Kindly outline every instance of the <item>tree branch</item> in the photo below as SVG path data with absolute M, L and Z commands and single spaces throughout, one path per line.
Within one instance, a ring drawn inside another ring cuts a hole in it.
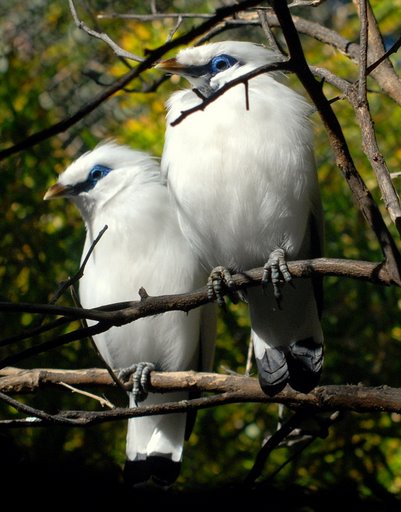
M 236 78 L 225 84 L 217 90 L 207 97 L 202 96 L 198 93 L 202 100 L 198 105 L 181 112 L 180 116 L 171 122 L 171 126 L 175 126 L 182 122 L 187 117 L 198 111 L 203 111 L 207 106 L 215 101 L 230 89 L 240 84 L 248 85 L 248 81 L 264 73 L 282 70 L 289 70 L 292 64 L 285 60 L 284 62 L 277 62 L 262 66 Z
M 83 21 L 79 19 L 73 0 L 69 0 L 69 4 L 71 13 L 73 17 L 75 23 L 77 27 L 85 32 L 90 36 L 94 37 L 101 40 L 110 46 L 113 50 L 116 55 L 120 57 L 138 62 L 143 62 L 144 59 L 132 53 L 127 51 L 122 48 L 111 39 L 107 34 L 99 32 L 88 27 Z
M 50 300 L 50 303 L 53 304 L 57 302 L 57 301 L 68 288 L 78 282 L 82 278 L 87 263 L 94 249 L 108 228 L 106 224 L 100 231 L 92 243 L 80 267 L 74 276 L 62 282 Z
M 255 461 L 244 482 L 244 486 L 251 486 L 260 475 L 267 459 L 270 454 L 282 441 L 288 437 L 295 428 L 297 428 L 302 421 L 310 415 L 309 408 L 302 407 L 294 413 L 265 443 L 257 454 Z
M 145 316 L 149 316 L 174 310 L 189 311 L 210 302 L 207 296 L 207 285 L 192 292 L 174 295 L 154 296 L 147 296 L 139 301 L 129 301 L 105 305 L 101 307 L 90 309 L 44 304 L 0 302 L 0 311 L 9 312 L 46 313 L 52 315 L 61 315 L 74 320 L 85 318 L 97 321 L 109 321 L 116 322 L 115 325 L 121 325 Z M 392 278 L 383 262 L 371 262 L 358 260 L 327 258 L 318 258 L 310 260 L 288 261 L 289 270 L 293 278 L 309 278 L 313 276 L 334 276 L 355 279 L 388 286 L 392 284 Z M 233 275 L 232 279 L 237 289 L 241 290 L 249 287 L 260 286 L 263 273 L 263 266 Z
M 94 110 L 102 103 L 117 92 L 123 89 L 134 79 L 140 76 L 142 72 L 150 68 L 169 51 L 181 45 L 187 44 L 210 30 L 214 25 L 228 17 L 233 15 L 243 10 L 258 4 L 259 0 L 244 0 L 233 5 L 226 6 L 216 9 L 215 14 L 211 17 L 196 27 L 193 28 L 181 36 L 174 39 L 149 52 L 146 58 L 130 71 L 115 82 L 112 86 L 105 90 L 71 116 L 41 131 L 35 133 L 29 136 L 22 141 L 10 147 L 0 151 L 0 161 L 10 156 L 35 145 L 53 136 L 65 131 Z
M 0 311 L 7 312 L 22 312 L 55 315 L 61 315 L 71 321 L 79 320 L 85 318 L 99 322 L 89 327 L 79 328 L 73 331 L 54 338 L 49 341 L 34 346 L 0 360 L 0 368 L 11 366 L 24 359 L 84 338 L 104 332 L 114 326 L 121 326 L 141 318 L 176 310 L 186 312 L 210 302 L 208 298 L 207 286 L 189 293 L 154 297 L 143 294 L 141 300 L 106 305 L 98 308 L 90 309 L 43 304 L 0 302 Z M 366 281 L 377 284 L 388 285 L 393 284 L 393 278 L 385 265 L 381 262 L 369 262 L 350 260 L 320 258 L 313 260 L 305 260 L 288 263 L 289 270 L 294 278 L 303 278 L 315 275 L 325 275 L 347 277 Z M 233 282 L 238 290 L 245 289 L 249 287 L 260 286 L 264 268 L 257 268 L 233 276 Z M 4 339 L 0 344 L 5 344 Z
M 272 5 L 279 20 L 286 40 L 294 70 L 319 111 L 320 116 L 326 128 L 331 146 L 335 155 L 337 165 L 343 174 L 362 213 L 378 239 L 389 269 L 390 274 L 395 283 L 401 285 L 401 257 L 391 234 L 385 223 L 378 207 L 356 168 L 340 125 L 330 104 L 325 97 L 320 84 L 315 79 L 306 61 L 298 35 L 286 2 L 278 0 L 272 0 Z
M 188 371 L 189 372 L 151 372 L 150 377 L 150 390 L 154 392 L 170 392 L 180 390 L 185 390 L 217 394 L 198 399 L 147 406 L 141 406 L 133 409 L 117 407 L 109 411 L 67 411 L 45 417 L 46 413 L 41 416 L 42 422 L 33 424 L 29 421 L 24 426 L 37 426 L 57 422 L 83 426 L 147 415 L 162 414 L 214 407 L 230 403 L 254 402 L 259 403 L 280 403 L 292 408 L 306 407 L 310 411 L 325 411 L 342 410 L 358 412 L 401 412 L 401 389 L 387 386 L 371 387 L 356 385 L 348 385 L 342 386 L 330 385 L 318 387 L 308 394 L 296 392 L 288 386 L 274 397 L 267 396 L 261 389 L 257 379 L 250 377 Z M 47 386 L 60 386 L 61 382 L 76 386 L 116 386 L 106 370 L 97 369 L 77 370 L 59 370 L 45 369 L 25 370 L 13 368 L 7 368 L 0 371 L 0 398 L 18 409 L 19 405 L 5 394 L 34 392 Z M 32 408 L 28 409 L 19 408 L 24 414 L 39 417 Z

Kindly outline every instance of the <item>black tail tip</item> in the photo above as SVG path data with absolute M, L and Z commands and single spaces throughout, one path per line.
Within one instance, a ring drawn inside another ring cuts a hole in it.
M 258 370 L 259 383 L 264 393 L 270 396 L 273 396 L 282 390 L 286 385 L 289 379 L 289 372 L 285 354 L 284 351 L 279 348 L 272 347 L 265 351 L 263 358 L 261 359 L 256 358 Z
M 324 351 L 322 343 L 316 343 L 312 337 L 292 343 L 289 347 L 270 347 L 266 349 L 262 359 L 256 358 L 259 381 L 261 387 L 265 394 L 269 396 L 273 396 L 283 390 L 287 383 L 295 390 L 303 393 L 307 393 L 314 389 L 319 383 L 323 365 Z
M 289 383 L 292 388 L 303 393 L 307 393 L 313 390 L 319 383 L 323 365 L 324 357 L 324 348 L 322 343 L 317 343 L 311 338 L 298 341 L 292 344 L 289 348 L 287 359 L 290 376 Z
M 126 461 L 123 472 L 124 483 L 129 486 L 132 486 L 145 483 L 150 480 L 161 486 L 169 486 L 173 484 L 179 476 L 181 468 L 181 462 L 176 462 L 166 457 L 158 456 L 150 456 L 144 460 Z

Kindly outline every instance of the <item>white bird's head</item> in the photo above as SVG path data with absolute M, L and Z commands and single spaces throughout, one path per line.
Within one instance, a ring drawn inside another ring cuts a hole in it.
M 102 207 L 121 191 L 128 190 L 147 182 L 159 180 L 159 167 L 156 161 L 146 153 L 135 151 L 126 146 L 119 145 L 113 142 L 107 142 L 99 145 L 94 149 L 82 155 L 69 166 L 59 177 L 57 182 L 48 189 L 44 196 L 44 200 L 65 197 L 74 201 L 83 214 L 96 205 Z
M 183 76 L 206 96 L 228 82 L 257 68 L 274 62 L 283 61 L 282 55 L 252 42 L 232 41 L 219 42 L 207 44 L 202 46 L 186 48 L 180 51 L 176 57 L 158 63 L 155 67 L 166 72 Z

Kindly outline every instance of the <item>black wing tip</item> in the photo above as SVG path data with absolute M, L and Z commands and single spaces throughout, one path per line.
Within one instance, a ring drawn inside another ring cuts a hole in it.
M 156 455 L 152 455 L 143 460 L 127 460 L 124 466 L 123 473 L 124 483 L 129 486 L 133 486 L 144 483 L 151 480 L 158 485 L 163 486 L 169 486 L 173 484 L 179 476 L 181 469 L 181 462 L 176 462 L 166 457 Z

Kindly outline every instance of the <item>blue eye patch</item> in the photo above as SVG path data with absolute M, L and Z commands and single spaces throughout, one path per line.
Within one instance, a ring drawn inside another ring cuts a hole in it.
M 87 192 L 95 187 L 98 181 L 105 177 L 112 169 L 106 166 L 100 164 L 96 164 L 90 171 L 85 181 L 77 184 L 74 187 L 74 191 L 76 195 L 77 195 L 83 192 Z
M 207 75 L 211 75 L 214 76 L 219 73 L 228 69 L 237 63 L 239 61 L 230 55 L 223 54 L 214 57 L 211 61 L 204 65 L 196 66 L 189 66 L 185 68 L 185 75 L 193 77 L 199 77 Z

